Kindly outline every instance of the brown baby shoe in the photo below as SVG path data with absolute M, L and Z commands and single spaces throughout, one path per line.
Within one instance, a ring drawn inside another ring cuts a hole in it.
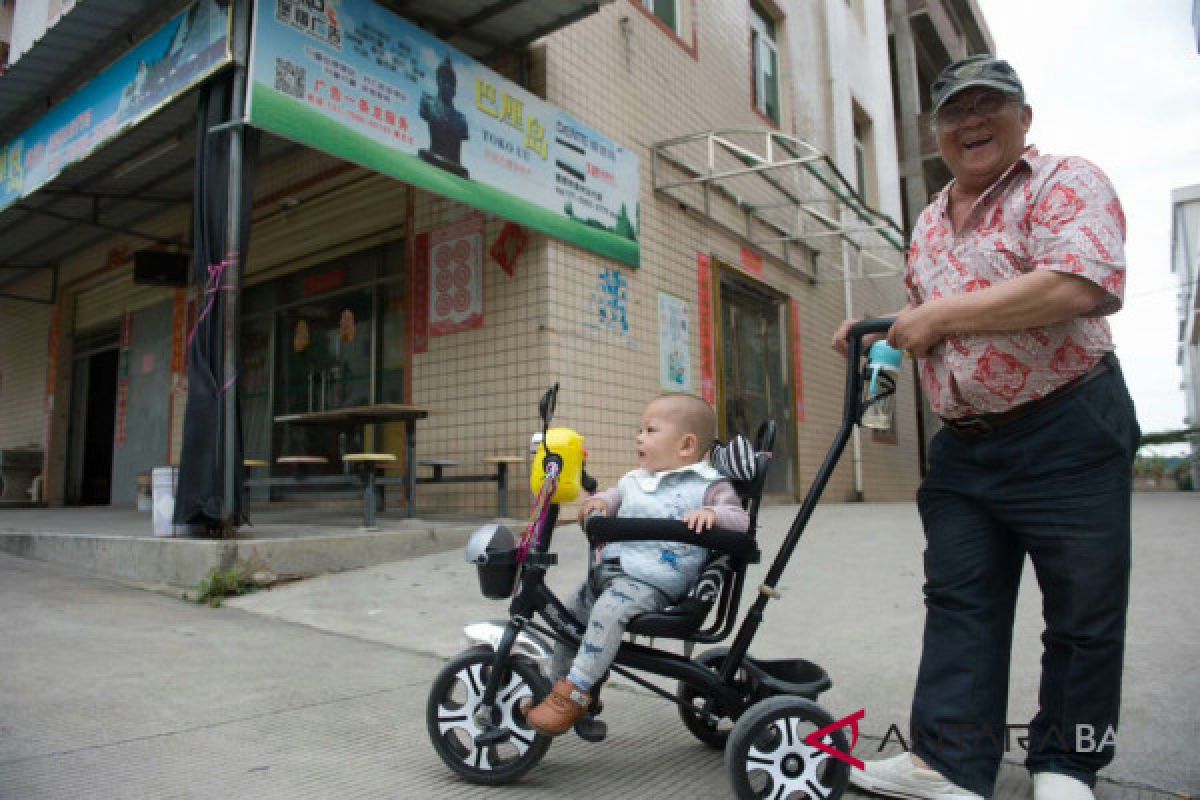
M 580 690 L 569 680 L 562 679 L 556 682 L 550 694 L 545 697 L 542 702 L 527 712 L 527 720 L 534 729 L 541 733 L 552 736 L 560 735 L 571 729 L 574 724 L 584 716 L 591 701 L 590 695 Z

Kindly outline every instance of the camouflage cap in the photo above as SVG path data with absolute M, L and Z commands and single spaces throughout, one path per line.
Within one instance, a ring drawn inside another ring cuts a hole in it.
M 980 86 L 993 88 L 1016 96 L 1019 101 L 1024 102 L 1024 92 L 1023 87 L 1015 71 L 1007 61 L 986 54 L 969 57 L 952 63 L 943 69 L 930 88 L 934 114 L 954 95 L 968 88 Z

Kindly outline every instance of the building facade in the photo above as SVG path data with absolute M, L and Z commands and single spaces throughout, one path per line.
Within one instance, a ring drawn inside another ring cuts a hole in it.
M 502 78 L 560 110 L 635 158 L 637 197 L 615 225 L 637 231 L 636 266 L 479 207 L 475 195 L 438 192 L 270 132 L 262 135 L 253 185 L 250 238 L 242 276 L 239 391 L 246 458 L 264 461 L 274 476 L 284 455 L 326 455 L 334 475 L 346 441 L 274 423 L 284 413 L 386 402 L 419 402 L 439 410 L 418 426 L 417 458 L 450 458 L 472 473 L 486 456 L 527 452 L 538 394 L 553 381 L 561 382 L 557 421 L 586 435 L 590 471 L 606 486 L 636 464 L 632 441 L 644 402 L 664 390 L 694 391 L 715 404 L 726 436 L 772 417 L 781 429 L 768 493 L 780 502 L 801 498 L 829 446 L 841 414 L 845 364 L 828 343 L 842 318 L 889 311 L 902 304 L 902 203 L 884 3 L 861 0 L 784 4 L 743 0 L 617 0 L 512 50 L 474 49 Z M 138 253 L 185 254 L 192 243 L 196 92 L 192 89 L 0 214 L 0 239 L 7 239 L 0 267 L 0 447 L 42 450 L 45 500 L 52 504 L 133 503 L 137 474 L 180 460 L 188 386 L 184 360 L 190 331 L 209 298 L 203 285 L 165 287 L 146 277 L 172 261 Z M 910 499 L 919 477 L 913 382 L 901 383 L 895 430 L 864 435 L 840 466 L 824 499 Z M 481 484 L 421 485 L 419 508 L 491 511 L 495 492 Z M 462 242 L 469 315 L 449 311 L 458 295 L 441 285 L 437 254 Z M 61 13 L 12 63 L 0 87 L 87 4 Z M 477 83 L 458 86 L 458 107 L 513 112 Z M 360 446 L 402 454 L 403 432 L 377 429 Z M 599 186 L 621 181 L 586 159 L 576 182 Z M 5 140 L 38 118 L 0 110 L 0 133 Z M 528 493 L 518 479 L 511 488 L 510 509 L 528 508 Z M 450 46 L 463 47 L 459 26 L 439 31 Z M 572 222 L 589 218 L 583 204 L 564 210 Z M 72 233 L 39 227 L 66 218 Z M 520 164 L 508 189 L 522 196 Z M 427 4 L 409 4 L 403 12 L 416 19 Z M 485 24 L 477 41 L 496 41 Z
M 1182 371 L 1181 387 L 1185 396 L 1186 416 L 1183 424 L 1188 428 L 1200 428 L 1200 329 L 1197 318 L 1200 313 L 1200 292 L 1197 285 L 1200 280 L 1200 184 L 1178 188 L 1172 192 L 1172 271 L 1179 277 L 1179 342 L 1177 359 Z M 1192 435 L 1190 443 L 1191 486 L 1200 486 L 1200 435 Z

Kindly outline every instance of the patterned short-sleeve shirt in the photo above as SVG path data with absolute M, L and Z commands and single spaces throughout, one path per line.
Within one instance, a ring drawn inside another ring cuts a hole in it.
M 915 306 L 932 299 L 977 291 L 1042 268 L 1082 276 L 1107 290 L 1107 297 L 1090 314 L 1050 326 L 1007 332 L 989 332 L 949 335 L 920 362 L 921 382 L 935 413 L 950 420 L 975 414 L 1003 412 L 1041 397 L 1091 369 L 1112 346 L 1111 333 L 1104 316 L 1121 309 L 1125 284 L 1125 216 L 1111 183 L 1101 170 L 1083 158 L 1042 155 L 1030 146 L 1016 163 L 977 199 L 960 231 L 955 231 L 948 212 L 949 185 L 939 192 L 921 215 L 913 232 L 905 277 L 909 299 Z

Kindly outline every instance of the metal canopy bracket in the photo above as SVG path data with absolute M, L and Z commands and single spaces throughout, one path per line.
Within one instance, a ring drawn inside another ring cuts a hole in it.
M 811 251 L 820 251 L 827 242 L 848 245 L 880 270 L 858 275 L 866 279 L 899 275 L 906 246 L 904 232 L 891 218 L 869 206 L 826 154 L 799 137 L 765 129 L 715 129 L 652 144 L 652 173 L 655 190 L 747 242 L 790 263 L 788 245 L 800 245 Z

